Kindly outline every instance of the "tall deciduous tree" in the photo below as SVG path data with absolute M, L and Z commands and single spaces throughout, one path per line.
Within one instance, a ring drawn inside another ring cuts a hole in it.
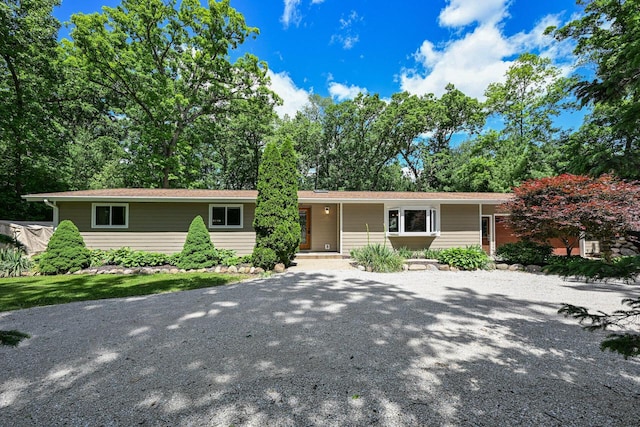
M 27 192 L 43 191 L 61 189 L 61 181 L 58 169 L 65 156 L 65 145 L 59 117 L 57 90 L 61 76 L 58 59 L 57 38 L 59 23 L 52 15 L 52 8 L 60 4 L 58 0 L 8 0 L 0 3 L 0 199 L 0 217 L 20 219 L 36 214 L 19 197 Z
M 584 14 L 560 28 L 551 28 L 547 30 L 560 40 L 572 39 L 576 42 L 574 53 L 579 57 L 579 65 L 587 66 L 591 68 L 595 65 L 595 75 L 591 74 L 582 77 L 574 87 L 578 96 L 584 104 L 594 105 L 594 113 L 587 120 L 584 127 L 577 137 L 581 140 L 587 154 L 586 172 L 594 173 L 599 168 L 593 163 L 604 163 L 611 171 L 624 178 L 637 179 L 640 175 L 640 140 L 637 133 L 640 126 L 640 76 L 637 58 L 640 56 L 640 21 L 638 17 L 638 4 L 634 1 L 608 0 L 577 0 L 578 5 L 584 5 Z M 602 129 L 594 129 L 594 124 Z
M 638 70 L 637 58 L 640 54 L 638 7 L 636 1 L 606 0 L 577 0 L 577 4 L 584 6 L 584 14 L 560 28 L 549 28 L 546 32 L 552 32 L 559 40 L 572 39 L 576 41 L 574 52 L 579 57 L 582 65 L 596 64 L 595 78 L 585 78 L 575 85 L 579 97 L 585 102 L 608 103 L 616 104 L 626 100 L 630 101 L 618 112 L 619 126 L 637 128 L 640 121 L 640 77 Z
M 187 134 L 196 135 L 194 128 L 210 125 L 230 114 L 235 100 L 255 98 L 258 91 L 265 102 L 273 102 L 270 96 L 265 97 L 266 69 L 253 55 L 244 55 L 232 63 L 229 52 L 244 42 L 247 37 L 255 36 L 259 30 L 247 26 L 243 16 L 230 6 L 229 0 L 209 1 L 207 7 L 202 7 L 199 0 L 182 0 L 178 9 L 175 0 L 123 0 L 122 4 L 114 8 L 104 7 L 101 14 L 75 14 L 71 19 L 74 26 L 71 31 L 72 42 L 67 42 L 67 47 L 77 66 L 86 71 L 89 81 L 109 90 L 108 103 L 114 115 L 133 130 L 130 135 L 136 136 L 126 148 L 135 169 L 145 171 L 145 180 L 139 184 L 167 187 L 174 185 L 187 186 L 188 160 L 198 156 L 195 152 L 202 141 L 186 138 Z
M 477 141 L 481 144 L 475 147 L 475 155 L 487 158 L 487 162 L 498 166 L 500 170 L 492 173 L 494 180 L 490 186 L 492 191 L 507 191 L 524 180 L 557 174 L 555 160 L 557 144 L 562 135 L 554 120 L 562 110 L 574 107 L 569 98 L 571 81 L 561 76 L 558 68 L 551 65 L 550 60 L 533 54 L 522 54 L 507 71 L 505 83 L 491 83 L 486 92 L 487 99 L 486 104 L 487 111 L 503 123 L 503 128 L 489 139 L 482 138 Z
M 517 234 L 536 240 L 546 240 L 552 238 L 560 238 L 567 246 L 567 256 L 571 253 L 571 240 L 588 234 L 601 242 L 603 254 L 607 260 L 610 256 L 609 243 L 614 237 L 621 236 L 626 237 L 629 233 L 640 230 L 640 185 L 636 183 L 627 183 L 609 175 L 603 175 L 598 178 L 565 174 L 560 176 L 528 181 L 514 189 L 514 198 L 502 206 L 511 213 L 509 223 Z

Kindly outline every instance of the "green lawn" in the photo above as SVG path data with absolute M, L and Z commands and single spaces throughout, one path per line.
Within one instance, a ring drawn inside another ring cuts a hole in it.
M 60 304 L 70 302 L 135 296 L 180 291 L 224 285 L 242 280 L 248 277 L 243 275 L 228 275 L 209 273 L 184 273 L 182 274 L 123 275 L 82 275 L 38 276 L 0 279 L 0 312 L 39 306 Z

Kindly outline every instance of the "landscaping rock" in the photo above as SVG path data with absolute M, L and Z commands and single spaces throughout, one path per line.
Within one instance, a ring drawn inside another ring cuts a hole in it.
M 214 272 L 217 273 L 221 273 L 221 266 L 219 265 L 215 267 Z
M 404 271 L 408 271 L 409 267 L 409 265 L 405 263 L 402 266 L 402 270 Z
M 171 274 L 175 274 L 179 273 L 179 269 L 175 268 L 171 268 L 170 270 L 169 268 L 169 273 Z
M 637 255 L 637 252 L 635 250 L 628 248 L 624 247 L 620 249 L 620 255 L 625 256 L 633 256 Z
M 255 274 L 256 272 L 256 268 L 252 266 L 251 268 L 250 266 L 249 273 L 250 274 Z
M 509 269 L 509 265 L 505 263 L 499 263 L 495 265 L 495 266 L 497 270 L 507 270 Z
M 445 264 L 438 264 L 437 266 L 438 270 L 443 271 L 450 271 L 450 266 Z
M 279 263 L 275 265 L 273 271 L 276 273 L 283 273 L 286 269 L 285 265 L 281 263 Z
M 266 271 L 264 269 L 260 267 L 256 267 L 254 271 L 256 275 L 257 274 L 262 274 Z
M 409 271 L 414 271 L 427 270 L 426 265 L 418 263 L 413 263 L 408 266 Z
M 511 271 L 522 271 L 523 269 L 523 265 L 519 264 L 513 264 L 509 266 L 508 270 Z
M 528 265 L 525 267 L 525 271 L 532 273 L 538 273 L 542 271 L 542 267 L 537 265 Z
M 236 266 L 229 266 L 227 270 L 228 273 L 238 273 L 238 270 Z
M 357 265 L 357 269 L 361 271 L 365 271 L 367 269 L 362 265 Z
M 432 264 L 426 264 L 425 267 L 427 271 L 438 271 L 438 267 L 436 265 Z
M 124 269 L 122 274 L 129 275 L 133 274 L 133 270 L 131 269 Z

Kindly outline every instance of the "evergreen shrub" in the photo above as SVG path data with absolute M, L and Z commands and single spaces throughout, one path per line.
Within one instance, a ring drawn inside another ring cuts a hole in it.
M 46 250 L 38 259 L 38 269 L 40 273 L 45 275 L 60 274 L 76 271 L 86 267 L 90 264 L 90 250 L 86 248 L 84 241 L 73 221 L 65 220 L 60 223 L 51 237 Z
M 283 143 L 281 151 L 274 143 L 268 144 L 265 148 L 260 166 L 257 186 L 258 192 L 255 215 L 253 225 L 256 232 L 256 243 L 252 260 L 254 265 L 266 269 L 271 269 L 278 263 L 290 265 L 297 251 L 300 242 L 301 232 L 299 221 L 298 201 L 297 197 L 298 183 L 296 160 L 292 142 L 288 139 Z
M 176 266 L 182 269 L 193 269 L 208 268 L 216 265 L 218 258 L 216 251 L 212 242 L 208 231 L 202 217 L 197 215 L 191 223 L 188 232 L 182 251 L 177 259 Z
M 586 259 L 578 256 L 568 257 L 552 257 L 548 265 L 544 271 L 549 274 L 557 274 L 565 278 L 572 277 L 589 282 L 594 281 L 601 281 L 606 282 L 612 279 L 619 279 L 629 283 L 637 281 L 640 274 L 640 256 L 634 256 L 614 258 L 610 261 L 599 259 Z

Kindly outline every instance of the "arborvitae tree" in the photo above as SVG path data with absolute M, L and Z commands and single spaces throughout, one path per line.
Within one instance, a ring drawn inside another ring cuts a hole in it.
M 301 239 L 301 231 L 299 215 L 298 197 L 299 177 L 299 173 L 297 165 L 298 159 L 291 138 L 286 137 L 280 149 L 283 166 L 281 170 L 282 171 L 284 187 L 282 193 L 285 199 L 286 204 L 283 213 L 285 216 L 285 229 L 289 246 L 287 251 L 289 259 L 283 262 L 287 265 L 291 263 L 298 249 Z
M 209 233 L 202 217 L 198 215 L 193 220 L 190 225 L 183 249 L 178 258 L 177 267 L 184 269 L 195 269 L 212 267 L 217 261 L 217 255 Z
M 255 218 L 253 225 L 256 232 L 256 244 L 253 255 L 253 261 L 256 265 L 270 270 L 277 263 L 290 264 L 294 257 L 300 241 L 300 227 L 298 213 L 297 186 L 297 176 L 294 151 L 290 139 L 284 143 L 282 154 L 274 143 L 269 143 L 265 149 L 259 170 Z
M 69 220 L 64 220 L 58 225 L 49 242 L 46 250 L 39 259 L 38 264 L 38 270 L 43 274 L 60 274 L 79 270 L 88 266 L 90 262 L 90 251 L 86 247 L 83 239 L 74 223 Z

